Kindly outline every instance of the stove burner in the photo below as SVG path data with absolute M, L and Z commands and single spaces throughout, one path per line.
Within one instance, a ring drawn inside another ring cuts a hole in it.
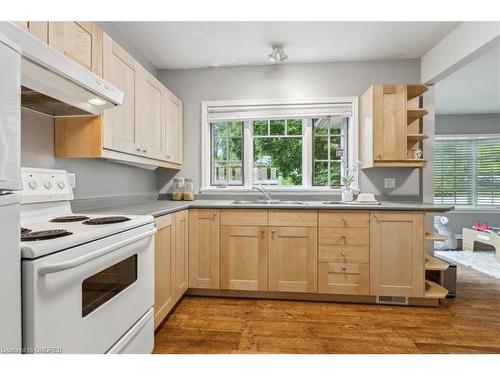
M 87 220 L 89 219 L 89 217 L 81 215 L 71 215 L 73 216 L 69 216 L 57 217 L 55 218 L 50 220 L 50 222 L 59 223 L 71 222 L 75 222 Z
M 67 230 L 61 229 L 56 229 L 54 230 L 48 230 L 31 232 L 24 234 L 21 235 L 21 241 L 34 241 L 52 239 L 60 237 L 67 236 L 72 234 L 72 232 L 68 232 Z
M 31 232 L 33 230 L 26 228 L 21 228 L 21 235 Z
M 111 216 L 109 217 L 105 217 L 90 219 L 83 222 L 82 224 L 91 225 L 96 225 L 107 224 L 118 223 L 130 220 L 131 219 L 123 216 Z

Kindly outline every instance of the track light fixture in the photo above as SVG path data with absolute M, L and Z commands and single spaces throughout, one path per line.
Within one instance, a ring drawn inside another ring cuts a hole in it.
M 273 46 L 272 48 L 272 52 L 269 56 L 269 60 L 274 63 L 283 62 L 287 61 L 288 57 L 288 56 L 285 52 L 282 46 Z

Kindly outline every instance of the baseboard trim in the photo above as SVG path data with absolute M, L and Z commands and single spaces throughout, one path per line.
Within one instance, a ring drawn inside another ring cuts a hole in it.
M 275 292 L 249 291 L 221 290 L 207 289 L 191 288 L 187 290 L 186 295 L 193 296 L 219 297 L 238 298 L 248 298 L 269 299 L 323 302 L 353 303 L 366 304 L 376 304 L 376 296 L 342 295 L 319 294 L 305 293 Z M 427 298 L 419 298 L 409 297 L 408 306 L 421 306 L 434 307 L 439 306 L 439 299 Z

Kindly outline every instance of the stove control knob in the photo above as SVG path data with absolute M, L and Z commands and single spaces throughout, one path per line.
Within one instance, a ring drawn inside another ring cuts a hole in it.
M 48 181 L 45 181 L 44 186 L 46 189 L 51 189 L 52 185 L 52 182 L 50 180 L 46 180 Z
M 64 181 L 59 181 L 57 185 L 60 189 L 64 189 L 65 187 L 65 185 Z
M 32 190 L 35 190 L 36 189 L 38 185 L 36 181 L 34 180 L 30 180 L 28 183 L 28 187 Z

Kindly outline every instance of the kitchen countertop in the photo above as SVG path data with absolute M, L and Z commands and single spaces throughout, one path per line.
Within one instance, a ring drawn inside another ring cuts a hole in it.
M 454 210 L 454 206 L 436 205 L 429 203 L 422 203 L 414 202 L 410 203 L 390 202 L 383 202 L 379 205 L 339 204 L 325 204 L 321 201 L 306 201 L 306 204 L 297 205 L 293 204 L 233 204 L 234 200 L 205 200 L 183 201 L 159 200 L 156 200 L 147 202 L 88 210 L 81 210 L 76 212 L 81 213 L 101 213 L 139 215 L 151 215 L 156 217 L 172 213 L 178 211 L 190 208 L 241 208 L 250 209 L 248 208 L 261 209 L 265 208 L 274 209 L 293 209 L 300 210 L 304 209 L 325 210 L 380 210 L 413 211 L 444 212 Z

